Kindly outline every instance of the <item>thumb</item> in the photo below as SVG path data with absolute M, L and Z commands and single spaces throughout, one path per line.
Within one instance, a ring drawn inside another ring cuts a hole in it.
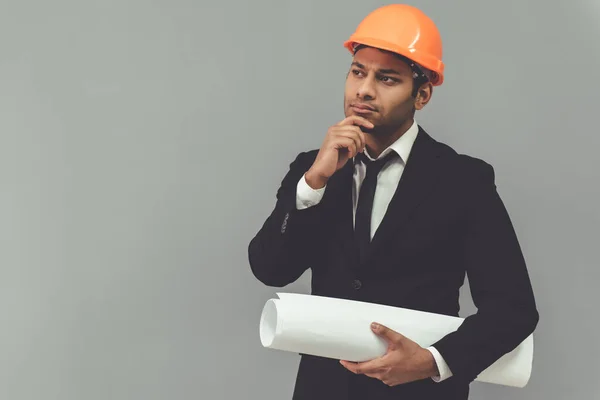
M 371 328 L 374 333 L 383 338 L 389 343 L 396 344 L 400 344 L 405 338 L 403 335 L 381 324 L 375 322 L 371 324 Z

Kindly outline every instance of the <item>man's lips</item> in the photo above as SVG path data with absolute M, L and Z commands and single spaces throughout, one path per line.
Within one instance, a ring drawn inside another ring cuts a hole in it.
M 363 103 L 354 103 L 349 106 L 355 110 L 355 111 L 368 112 L 376 111 L 377 110 L 373 107 L 367 104 Z

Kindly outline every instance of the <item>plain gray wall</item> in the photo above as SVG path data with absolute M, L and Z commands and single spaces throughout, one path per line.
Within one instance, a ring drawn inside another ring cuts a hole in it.
M 319 147 L 328 126 L 342 119 L 343 82 L 351 57 L 341 45 L 367 13 L 382 4 L 376 1 L 244 1 L 190 0 L 1 1 L 0 6 L 0 398 L 9 400 L 204 399 L 290 399 L 299 356 L 261 348 L 258 333 L 259 316 L 265 301 L 277 292 L 253 279 L 247 260 L 247 245 L 273 207 L 278 186 L 297 152 Z M 599 237 L 598 94 L 600 3 L 594 0 L 429 1 L 413 1 L 435 20 L 443 36 L 446 82 L 434 91 L 432 103 L 416 118 L 435 138 L 491 163 L 496 168 L 498 189 L 511 214 L 527 260 L 542 318 L 536 332 L 534 376 L 524 390 L 474 382 L 471 399 L 600 399 L 598 372 Z M 309 273 L 284 291 L 309 292 Z M 474 311 L 465 286 L 463 316 Z

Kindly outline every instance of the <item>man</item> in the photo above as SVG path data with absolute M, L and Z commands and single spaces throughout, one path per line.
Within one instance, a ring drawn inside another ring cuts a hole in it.
M 254 275 L 267 286 L 282 287 L 294 281 L 310 268 L 312 272 L 312 294 L 349 299 L 457 316 L 459 311 L 459 290 L 467 273 L 477 313 L 467 318 L 460 328 L 426 349 L 384 326 L 374 324 L 372 330 L 390 343 L 384 357 L 359 364 L 306 355 L 301 357 L 293 399 L 359 399 L 468 399 L 469 385 L 479 373 L 520 344 L 537 326 L 538 314 L 525 262 L 509 217 L 496 190 L 493 167 L 478 159 L 460 154 L 429 136 L 414 120 L 415 111 L 423 109 L 431 99 L 433 87 L 443 83 L 442 47 L 439 34 L 433 22 L 418 9 L 403 5 L 389 5 L 375 10 L 363 20 L 345 45 L 354 55 L 346 83 L 344 103 L 345 119 L 328 129 L 320 149 L 299 154 L 280 185 L 274 210 L 249 245 L 249 260 Z

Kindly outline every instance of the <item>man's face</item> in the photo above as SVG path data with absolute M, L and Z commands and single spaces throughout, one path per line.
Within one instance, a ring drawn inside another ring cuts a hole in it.
M 358 115 L 364 117 L 375 125 L 372 133 L 389 134 L 412 122 L 415 105 L 415 99 L 412 95 L 413 87 L 413 79 L 411 67 L 390 53 L 369 47 L 365 47 L 356 52 L 346 80 L 344 108 L 346 117 L 353 115 Z

